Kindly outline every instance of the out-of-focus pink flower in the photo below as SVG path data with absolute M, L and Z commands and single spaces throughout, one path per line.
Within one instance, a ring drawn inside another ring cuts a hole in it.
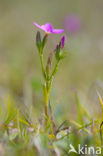
M 9 125 L 11 128 L 14 124 L 12 120 L 9 124 Z
M 28 130 L 28 132 L 33 132 L 34 130 L 34 128 L 33 127 L 29 127 Z
M 64 27 L 67 32 L 71 34 L 75 33 L 79 31 L 81 26 L 81 21 L 79 16 L 73 14 L 68 16 L 65 18 L 64 25 Z
M 20 131 L 16 128 L 14 128 L 10 130 L 12 131 L 10 132 L 14 133 L 18 133 Z
M 35 22 L 34 21 L 34 25 L 40 29 L 44 31 L 48 34 L 53 33 L 51 34 L 56 34 L 63 33 L 65 31 L 62 29 L 54 29 L 52 25 L 50 24 L 52 23 L 47 23 L 43 25 L 39 26 L 41 25 L 39 25 Z

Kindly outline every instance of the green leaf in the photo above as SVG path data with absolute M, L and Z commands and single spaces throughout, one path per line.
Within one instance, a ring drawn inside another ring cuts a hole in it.
M 84 117 L 86 117 L 90 122 L 91 120 L 91 119 L 88 114 L 84 107 L 82 106 L 84 105 L 81 105 L 79 97 L 77 93 L 75 93 L 75 97 L 77 105 L 78 115 L 78 120 L 79 124 L 82 124 L 80 125 L 84 124 L 83 116 Z

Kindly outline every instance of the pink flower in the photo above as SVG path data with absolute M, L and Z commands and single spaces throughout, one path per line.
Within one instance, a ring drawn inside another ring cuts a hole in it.
M 29 127 L 28 130 L 28 132 L 33 132 L 34 130 L 34 128 L 33 127 Z
M 73 14 L 68 16 L 67 16 L 64 22 L 64 26 L 66 31 L 72 34 L 78 32 L 80 30 L 81 26 L 81 21 L 79 16 Z
M 51 34 L 56 34 L 63 33 L 65 31 L 62 29 L 54 29 L 52 25 L 50 23 L 46 23 L 46 24 L 39 26 L 41 25 L 39 25 L 35 22 L 34 21 L 34 25 L 40 29 L 44 31 L 48 34 L 53 33 Z

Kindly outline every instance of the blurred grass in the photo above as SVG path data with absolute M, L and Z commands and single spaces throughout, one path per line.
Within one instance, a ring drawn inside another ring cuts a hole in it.
M 37 0 L 31 1 L 14 1 L 10 0 L 9 2 L 5 0 L 6 1 L 1 1 L 0 10 L 1 19 L 0 26 L 1 31 L 0 36 L 0 83 L 3 88 L 8 89 L 16 95 L 23 96 L 23 91 L 25 87 L 25 83 L 26 79 L 30 79 L 33 77 L 40 78 L 40 69 L 39 60 L 36 47 L 35 46 L 35 34 L 37 29 L 33 26 L 33 22 L 36 21 L 41 24 L 47 22 L 47 21 L 52 22 L 55 27 L 63 27 L 63 22 L 66 15 L 73 13 L 79 15 L 82 21 L 82 29 L 77 35 L 72 38 L 67 36 L 67 41 L 66 46 L 68 49 L 68 56 L 61 65 L 59 70 L 54 84 L 57 89 L 64 90 L 62 94 L 68 97 L 68 93 L 67 91 L 74 87 L 79 90 L 84 90 L 84 92 L 88 89 L 99 80 L 103 81 L 102 80 L 103 76 L 102 71 L 102 65 L 103 65 L 102 61 L 103 57 L 102 50 L 103 49 L 102 44 L 102 27 L 103 23 L 102 18 L 102 1 L 95 1 L 97 0 L 89 1 L 83 1 L 79 0 L 78 2 L 72 1 L 57 1 L 47 1 L 49 0 L 41 1 L 42 0 L 36 1 Z M 48 51 L 55 47 L 55 40 L 57 41 L 61 36 L 54 36 L 50 36 L 46 54 L 47 56 Z M 68 103 L 66 101 L 64 105 L 68 107 Z
M 35 45 L 35 35 L 37 30 L 32 23 L 36 20 L 39 24 L 43 24 L 47 22 L 51 22 L 55 27 L 59 28 L 63 28 L 64 24 L 64 18 L 68 15 L 73 13 L 78 15 L 81 19 L 82 23 L 82 27 L 80 31 L 73 37 L 67 35 L 66 46 L 66 51 L 68 51 L 68 54 L 61 64 L 55 80 L 53 85 L 54 87 L 52 93 L 51 102 L 53 107 L 56 103 L 56 106 L 54 114 L 57 125 L 58 125 L 66 119 L 77 119 L 77 115 L 78 109 L 77 104 L 75 98 L 75 91 L 77 91 L 80 102 L 83 107 L 87 110 L 90 117 L 95 119 L 97 115 L 100 119 L 101 113 L 102 115 L 101 109 L 96 91 L 97 89 L 100 93 L 102 97 L 103 93 L 103 74 L 102 70 L 103 64 L 103 30 L 102 32 L 103 22 L 102 18 L 103 12 L 103 0 L 96 1 L 98 0 L 77 0 L 79 1 L 71 0 L 58 0 L 53 1 L 45 0 L 31 0 L 29 1 L 25 0 L 19 1 L 8 0 L 10 1 L 4 0 L 5 1 L 0 0 L 0 111 L 3 121 L 7 110 L 6 100 L 9 94 L 13 97 L 14 105 L 24 109 L 24 106 L 31 114 L 34 113 L 33 117 L 37 119 L 43 108 L 42 88 L 40 87 L 43 81 L 41 77 L 41 71 L 38 54 Z M 45 54 L 45 59 L 47 58 L 48 52 L 55 48 L 56 45 L 61 36 L 61 35 L 56 36 L 51 35 L 48 42 L 47 47 Z M 30 149 L 29 153 L 26 153 L 28 155 L 33 155 L 33 149 Z M 21 154 L 25 155 L 25 149 L 22 153 Z

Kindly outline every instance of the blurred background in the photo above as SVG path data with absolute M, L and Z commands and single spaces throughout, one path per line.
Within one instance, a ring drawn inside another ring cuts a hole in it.
M 41 70 L 38 52 L 35 43 L 35 38 L 37 30 L 38 30 L 33 24 L 34 21 L 41 25 L 50 22 L 56 28 L 61 28 L 65 29 L 66 40 L 65 49 L 67 53 L 67 57 L 62 61 L 60 65 L 54 81 L 53 86 L 51 102 L 54 106 L 56 102 L 55 117 L 58 123 L 62 120 L 71 118 L 76 119 L 76 109 L 75 92 L 77 92 L 79 96 L 81 102 L 85 107 L 88 111 L 91 116 L 95 118 L 95 113 L 99 114 L 100 108 L 96 91 L 97 89 L 103 96 L 103 30 L 102 32 L 103 26 L 103 0 L 77 0 L 79 1 L 71 0 L 26 0 L 19 1 L 9 0 L 0 0 L 0 105 L 6 109 L 6 100 L 9 93 L 11 95 L 15 104 L 21 107 L 26 106 L 30 108 L 33 106 L 34 112 L 34 116 L 38 116 L 43 108 L 43 104 L 42 89 L 41 84 L 43 83 L 43 79 L 41 74 Z M 50 35 L 49 38 L 48 43 L 45 49 L 45 62 L 48 55 L 56 46 L 62 35 Z M 43 37 L 44 33 L 41 31 Z

